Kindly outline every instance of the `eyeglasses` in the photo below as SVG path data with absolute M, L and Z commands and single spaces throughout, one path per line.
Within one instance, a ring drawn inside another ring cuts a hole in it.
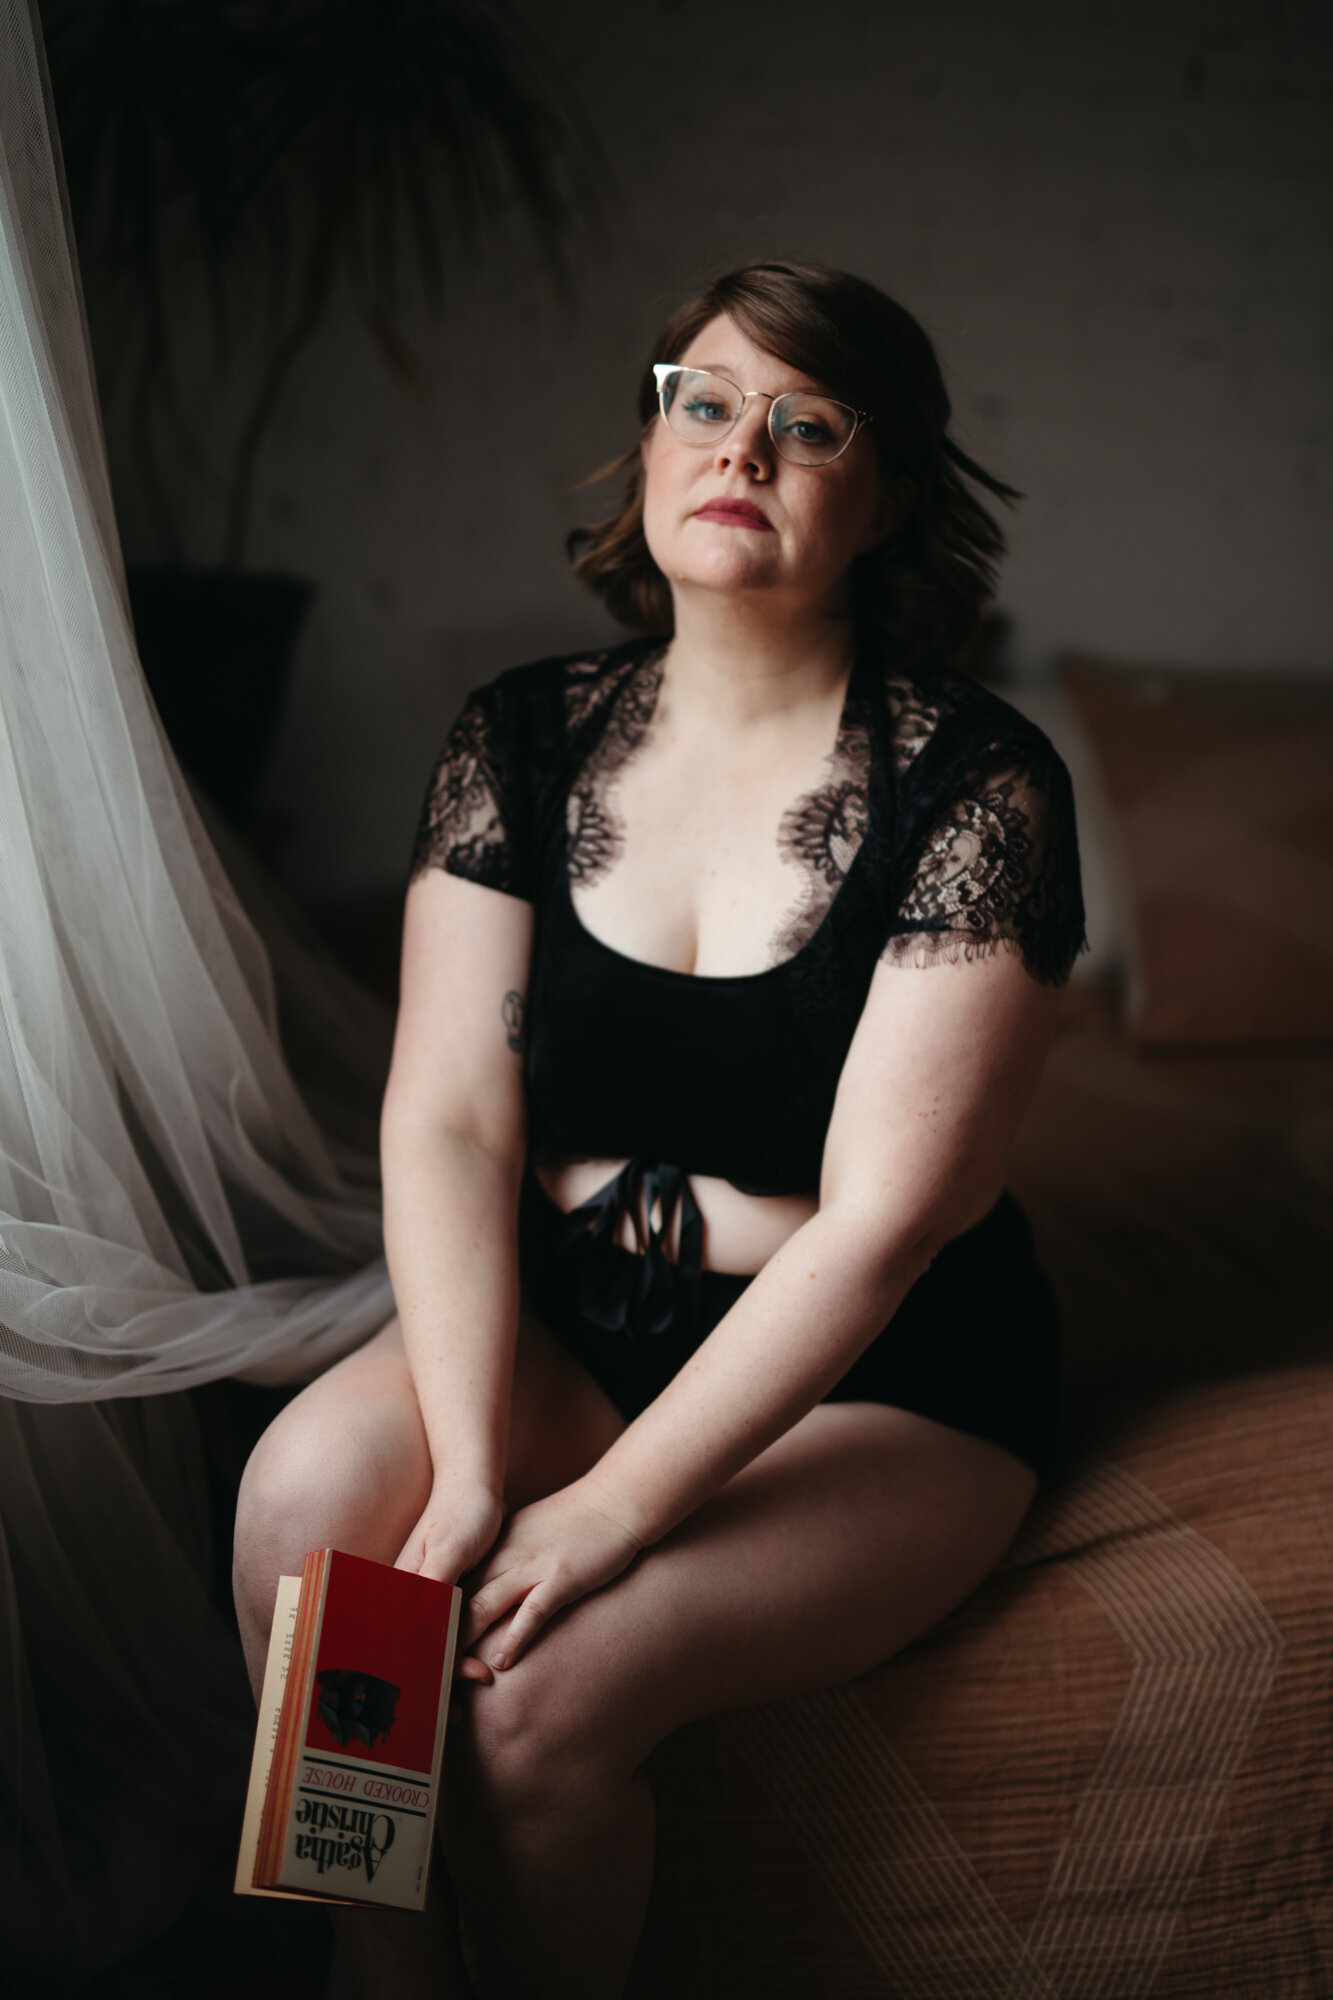
M 742 390 L 727 378 L 713 373 L 660 363 L 653 366 L 662 418 L 675 435 L 688 444 L 704 447 L 716 444 L 735 427 L 751 397 L 766 396 L 766 392 Z M 838 459 L 870 415 L 823 394 L 802 390 L 769 397 L 768 432 L 776 451 L 789 462 L 818 467 Z

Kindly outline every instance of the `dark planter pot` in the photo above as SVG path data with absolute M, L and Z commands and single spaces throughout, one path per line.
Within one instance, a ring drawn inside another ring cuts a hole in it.
M 128 566 L 129 595 L 141 662 L 161 720 L 178 758 L 228 818 L 240 824 L 250 813 L 274 743 L 289 683 L 296 641 L 314 594 L 314 586 L 299 577 L 221 570 Z

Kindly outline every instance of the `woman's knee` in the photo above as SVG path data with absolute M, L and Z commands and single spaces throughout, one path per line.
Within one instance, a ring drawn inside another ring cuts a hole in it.
M 536 1673 L 521 1679 L 516 1668 L 498 1677 L 494 1686 L 474 1686 L 468 1690 L 467 1745 L 462 1759 L 468 1783 L 508 1817 L 543 1818 L 567 1804 L 572 1793 L 592 1779 L 592 1766 L 580 1755 L 584 1739 L 576 1718 L 561 1704 L 542 1700 Z
M 307 1551 L 330 1545 L 380 1561 L 394 1561 L 429 1495 L 431 1476 L 429 1451 L 409 1379 L 387 1380 L 334 1382 L 325 1377 L 295 1398 L 261 1437 L 246 1467 L 239 1490 L 235 1534 L 235 1567 L 238 1602 L 258 1594 L 270 1607 L 277 1576 L 298 1572 Z
M 538 1640 L 516 1665 L 497 1674 L 493 1684 L 467 1684 L 463 1756 L 470 1778 L 510 1812 L 540 1815 L 568 1804 L 571 1798 L 631 1779 L 655 1738 L 647 1702 L 635 1699 L 643 1677 L 636 1674 L 623 1627 L 618 1645 L 606 1645 L 601 1606 L 595 1599 L 576 1606 Z

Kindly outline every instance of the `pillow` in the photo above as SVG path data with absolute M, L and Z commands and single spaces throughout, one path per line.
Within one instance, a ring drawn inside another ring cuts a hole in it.
M 1144 1044 L 1333 1042 L 1333 678 L 1114 667 L 1077 657 L 1062 664 L 1062 678 L 1096 753 L 1121 836 L 1131 907 L 1130 1032 Z

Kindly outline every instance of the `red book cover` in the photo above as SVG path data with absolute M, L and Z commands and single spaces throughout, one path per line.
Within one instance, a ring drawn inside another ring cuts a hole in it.
M 420 1908 L 425 1894 L 461 1599 L 457 1587 L 329 1549 L 307 1557 L 295 1614 L 276 1621 L 264 1701 L 279 1703 L 275 1720 L 261 1713 L 247 1819 L 254 1855 L 247 1884 L 247 1844 L 244 1840 L 237 1887 Z

